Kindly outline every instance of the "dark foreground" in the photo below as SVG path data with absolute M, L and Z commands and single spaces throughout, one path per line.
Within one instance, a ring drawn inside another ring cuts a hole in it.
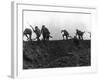
M 23 69 L 29 69 L 44 68 L 49 68 L 64 67 L 70 67 L 85 66 L 90 66 L 91 64 L 91 59 L 90 40 L 82 40 L 84 41 L 80 40 L 79 43 L 78 47 L 73 41 L 74 40 L 59 40 L 57 41 L 48 41 L 44 42 L 42 41 L 38 42 L 34 41 L 30 42 L 31 41 L 27 42 L 23 42 Z

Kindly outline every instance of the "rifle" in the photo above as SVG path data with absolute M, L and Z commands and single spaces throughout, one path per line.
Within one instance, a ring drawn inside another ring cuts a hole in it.
M 32 27 L 33 32 L 35 32 L 34 28 L 30 25 L 31 29 Z

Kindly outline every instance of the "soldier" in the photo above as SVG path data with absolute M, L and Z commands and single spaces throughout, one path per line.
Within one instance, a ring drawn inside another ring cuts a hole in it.
M 82 39 L 83 41 L 83 35 L 85 32 L 86 31 L 83 32 L 77 29 L 76 30 L 76 36 L 78 36 L 78 39 Z
M 35 32 L 37 41 L 41 40 L 38 38 L 41 36 L 41 32 L 39 28 L 37 27 L 39 26 L 35 26 L 35 31 L 34 29 L 30 24 L 31 29 L 32 27 L 33 32 Z
M 63 35 L 63 41 L 64 39 L 64 35 L 66 37 L 66 41 L 67 40 L 69 36 L 69 32 L 68 34 L 67 30 L 63 29 L 65 30 L 61 30 L 61 34 L 63 31 L 62 37 Z
M 33 40 L 31 39 L 32 31 L 32 30 L 28 28 L 26 28 L 23 33 L 23 37 L 25 35 L 27 38 L 27 40 Z M 28 36 L 29 34 L 29 38 Z
M 42 27 L 41 32 L 43 36 L 43 40 L 49 40 L 49 37 L 53 38 L 52 37 L 51 35 L 50 37 L 50 33 L 49 30 L 44 26 L 46 25 L 42 25 Z

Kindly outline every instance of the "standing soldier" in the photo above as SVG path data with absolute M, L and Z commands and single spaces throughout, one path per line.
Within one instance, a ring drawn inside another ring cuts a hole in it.
M 50 37 L 50 33 L 49 30 L 44 26 L 46 25 L 42 25 L 42 27 L 41 32 L 43 36 L 43 40 L 49 40 L 49 37 L 53 38 L 52 37 L 51 35 Z
M 39 26 L 35 26 L 35 31 L 34 29 L 30 24 L 31 29 L 32 27 L 33 32 L 35 32 L 37 41 L 40 41 L 39 37 L 41 36 L 41 32 L 39 28 L 37 27 Z

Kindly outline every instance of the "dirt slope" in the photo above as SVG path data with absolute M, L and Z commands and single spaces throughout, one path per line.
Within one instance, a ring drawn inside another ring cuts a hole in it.
M 23 42 L 23 69 L 28 69 L 43 68 L 61 67 L 69 67 L 84 66 L 90 66 L 90 40 L 80 40 L 78 45 L 77 45 L 72 41 L 74 40 L 57 40 L 53 41 L 44 41 L 46 42 L 42 41 L 38 42 L 34 41 Z

